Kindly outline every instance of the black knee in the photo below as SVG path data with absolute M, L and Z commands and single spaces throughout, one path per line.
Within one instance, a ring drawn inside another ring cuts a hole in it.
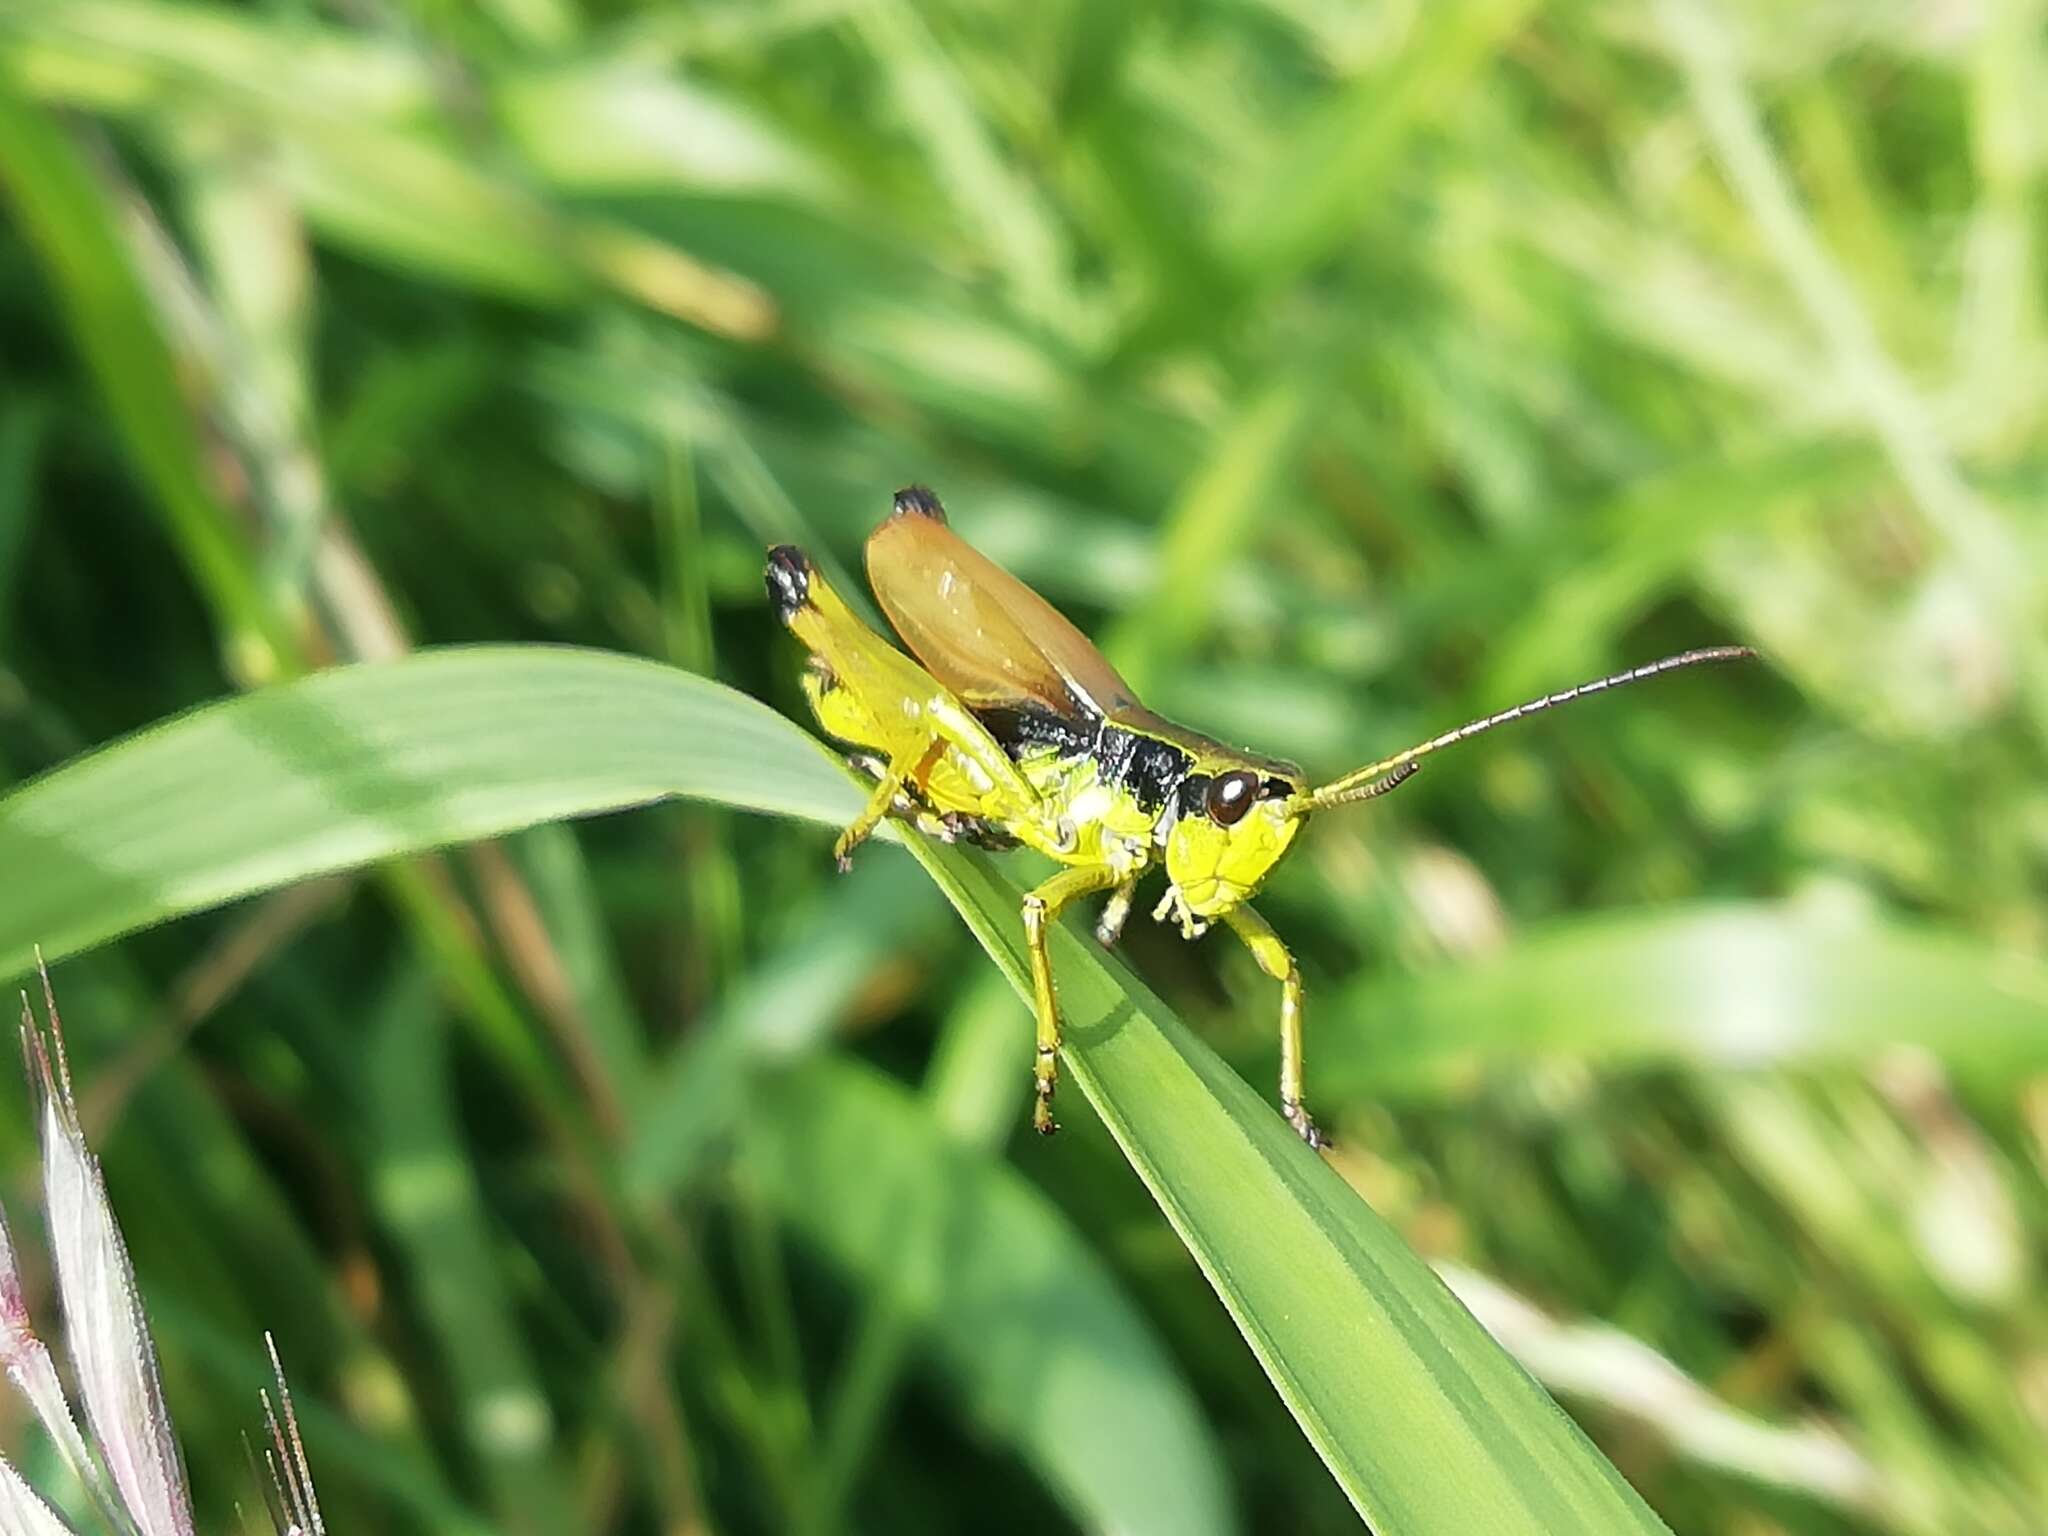
M 791 545 L 777 546 L 769 552 L 765 574 L 766 590 L 779 618 L 786 623 L 808 602 L 812 565 L 801 550 Z
M 896 516 L 921 516 L 943 524 L 947 523 L 947 517 L 936 495 L 929 489 L 921 485 L 912 485 L 896 492 L 893 501 L 893 511 Z

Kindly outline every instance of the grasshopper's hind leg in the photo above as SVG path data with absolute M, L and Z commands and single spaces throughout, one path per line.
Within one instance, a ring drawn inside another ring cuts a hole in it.
M 1050 1111 L 1057 1078 L 1057 1057 L 1061 1042 L 1060 1023 L 1047 940 L 1047 929 L 1067 904 L 1079 897 L 1116 885 L 1121 877 L 1107 865 L 1067 867 L 1025 896 L 1022 906 L 1022 917 L 1032 970 L 1036 1032 L 1033 1128 L 1043 1135 L 1057 1130 Z
M 855 754 L 855 764 L 873 774 L 877 783 L 867 803 L 834 843 L 833 856 L 842 873 L 850 868 L 852 852 L 870 837 L 882 820 L 899 808 L 906 782 L 905 765 L 889 757 L 879 746 L 886 739 L 865 701 L 843 685 L 839 677 L 820 656 L 810 656 L 801 683 L 815 715 L 828 732 L 842 740 L 876 748 Z
M 1251 907 L 1242 905 L 1226 911 L 1222 917 L 1246 945 L 1263 971 L 1282 986 L 1280 1098 L 1285 1117 L 1311 1148 L 1328 1145 L 1303 1105 L 1302 985 L 1298 966 L 1278 934 Z

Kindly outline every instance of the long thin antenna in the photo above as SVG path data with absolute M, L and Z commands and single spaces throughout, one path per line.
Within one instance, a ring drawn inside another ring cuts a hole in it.
M 1557 692 L 1468 723 L 1400 753 L 1347 774 L 1311 792 L 1307 798 L 1310 808 L 1323 809 L 1377 796 L 1397 786 L 1414 771 L 1421 758 L 1489 730 L 1585 697 L 1693 665 L 1756 659 L 1757 653 L 1748 646 L 1724 646 L 1691 650 Z

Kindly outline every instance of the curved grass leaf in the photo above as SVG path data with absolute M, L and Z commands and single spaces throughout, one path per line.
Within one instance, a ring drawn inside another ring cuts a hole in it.
M 1358 1094 L 1434 1086 L 1503 1059 L 1548 1055 L 1735 1066 L 1863 1056 L 1886 1045 L 1916 1044 L 1960 1066 L 2037 1067 L 2048 1057 L 2048 967 L 2029 957 L 1899 928 L 1844 923 L 1798 907 L 1730 904 L 1648 915 L 1629 913 L 1562 923 L 1483 961 L 1348 989 L 1320 1005 L 1314 1081 L 1322 1094 Z
M 1120 964 L 1061 927 L 1052 940 L 1067 1041 L 1067 1079 L 1082 1088 L 1209 1279 L 1293 1414 L 1353 1503 L 1383 1536 L 1414 1533 L 1662 1531 L 1663 1525 L 1534 1381 L 1488 1337 L 1416 1254 L 1286 1125 L 1271 1102 L 1241 1079 Z M 1022 894 L 979 854 L 910 840 L 910 846 L 1023 997 L 1030 991 L 1017 906 Z
M 842 823 L 859 810 L 859 791 L 810 740 L 765 705 L 706 680 L 633 657 L 546 647 L 491 647 L 427 652 L 398 664 L 343 668 L 197 710 L 67 765 L 0 800 L 0 869 L 33 873 L 0 885 L 0 976 L 25 972 L 35 942 L 52 959 L 160 921 L 321 873 L 556 820 L 686 795 L 751 809 Z
M 375 859 L 679 794 L 832 822 L 850 817 L 859 793 L 803 732 L 758 703 L 706 681 L 628 657 L 508 646 L 425 654 L 391 665 L 338 670 L 200 710 L 107 748 L 0 800 L 0 868 L 28 873 L 0 889 L 0 971 L 20 968 L 36 938 L 58 953 L 281 883 Z M 1352 1501 L 1384 1536 L 1523 1531 L 1638 1532 L 1662 1528 L 1609 1464 L 1384 1223 L 1287 1129 L 1267 1099 L 1240 1080 L 1123 969 L 1061 928 L 1055 940 L 1073 1083 L 1087 1093 L 1211 1281 L 1299 1422 Z M 910 840 L 909 844 L 1016 986 L 1024 982 L 1017 889 L 979 857 Z
M 1179 1373 L 1104 1266 L 1041 1194 L 1006 1166 L 952 1143 L 910 1092 L 870 1069 L 827 1056 L 766 1081 L 749 1128 L 746 1168 L 774 1210 L 869 1292 L 902 1309 L 982 1427 L 1020 1450 L 1046 1477 L 1086 1530 L 1189 1536 L 1235 1530 L 1218 1449 Z

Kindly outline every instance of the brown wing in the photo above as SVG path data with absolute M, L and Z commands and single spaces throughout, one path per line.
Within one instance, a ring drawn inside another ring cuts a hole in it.
M 897 494 L 894 513 L 871 535 L 866 548 L 869 579 L 878 600 L 906 645 L 931 674 L 972 710 L 1033 702 L 1061 715 L 1105 717 L 1136 706 L 1132 691 L 1091 642 L 1047 601 L 953 533 L 932 493 L 915 488 Z

